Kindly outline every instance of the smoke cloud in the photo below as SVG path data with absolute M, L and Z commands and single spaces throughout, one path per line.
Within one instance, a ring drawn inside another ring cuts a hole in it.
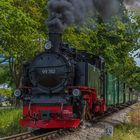
M 134 5 L 135 3 L 139 3 L 140 5 L 140 0 L 124 0 L 125 3 L 129 5 Z
M 48 4 L 49 16 L 47 24 L 48 24 L 49 30 L 49 31 L 58 32 L 62 32 L 66 29 L 68 25 L 75 24 L 80 24 L 84 22 L 88 17 L 93 17 L 97 11 L 101 15 L 104 20 L 108 19 L 113 16 L 118 14 L 119 12 L 120 5 L 119 0 L 49 0 Z
M 84 21 L 86 17 L 90 15 L 91 17 L 93 14 L 94 8 L 93 1 L 91 0 L 50 0 L 48 4 L 49 13 L 49 17 L 48 24 L 50 30 L 53 30 L 51 29 L 55 28 L 59 31 L 61 31 L 65 30 L 66 27 L 71 24 L 78 24 Z
M 92 0 L 94 1 L 94 5 L 96 8 L 96 9 L 99 13 L 103 19 L 103 20 L 107 20 L 111 18 L 113 16 L 119 15 L 120 13 L 121 4 L 119 0 Z
M 127 8 L 128 6 L 128 9 L 132 9 L 135 10 L 135 9 L 140 11 L 140 0 L 124 0 L 124 1 L 126 5 Z

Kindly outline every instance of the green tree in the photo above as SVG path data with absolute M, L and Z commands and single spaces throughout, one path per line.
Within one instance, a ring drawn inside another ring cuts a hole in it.
M 7 83 L 11 82 L 10 81 L 10 78 L 9 69 L 8 65 L 6 65 L 0 64 L 0 84 Z
M 38 29 L 40 26 L 39 22 L 38 22 L 32 18 L 26 13 L 21 10 L 23 9 L 18 8 L 14 5 L 14 1 L 10 0 L 4 1 L 6 0 L 1 0 L 0 3 L 0 15 L 1 19 L 0 26 L 0 54 L 4 54 L 6 59 L 8 60 L 10 72 L 13 80 L 16 86 L 16 88 L 18 88 L 20 84 L 22 71 L 22 64 L 25 60 L 29 60 L 30 59 L 38 52 L 40 48 L 39 47 L 38 38 L 39 40 L 40 34 L 38 33 Z
M 106 67 L 108 70 L 119 78 L 125 81 L 130 84 L 138 86 L 140 79 L 139 73 L 139 68 L 137 68 L 133 58 L 128 54 L 132 51 L 137 50 L 140 46 L 135 42 L 139 36 L 137 31 L 140 26 L 140 17 L 136 17 L 137 23 L 131 23 L 128 17 L 125 12 L 126 12 L 122 6 L 122 12 L 125 11 L 121 19 L 115 18 L 105 23 L 101 19 L 97 17 L 94 19 L 88 19 L 84 25 L 77 27 L 72 26 L 67 29 L 63 36 L 65 41 L 66 41 L 78 49 L 81 49 L 94 54 L 95 55 L 100 55 L 104 57 L 106 61 Z M 0 3 L 0 39 L 0 54 L 4 54 L 6 60 L 8 60 L 10 72 L 16 86 L 18 88 L 20 84 L 22 71 L 22 63 L 27 60 L 29 60 L 37 53 L 43 50 L 43 46 L 45 38 L 47 38 L 47 30 L 45 22 L 48 16 L 47 9 L 47 0 L 1 0 Z
M 134 59 L 130 54 L 130 52 L 138 48 L 139 47 L 136 41 L 139 35 L 138 33 L 138 29 L 140 24 L 132 23 L 127 17 L 127 22 L 122 20 L 118 18 L 115 18 L 105 23 L 103 22 L 99 22 L 99 20 L 90 20 L 88 23 L 77 30 L 72 27 L 68 28 L 65 34 L 65 35 L 64 39 L 74 46 L 75 46 L 79 49 L 82 49 L 95 55 L 100 55 L 104 57 L 106 62 L 106 68 L 117 77 L 121 80 L 122 80 L 131 85 L 136 87 L 136 85 L 138 86 L 139 79 L 139 75 L 140 71 L 138 72 Z

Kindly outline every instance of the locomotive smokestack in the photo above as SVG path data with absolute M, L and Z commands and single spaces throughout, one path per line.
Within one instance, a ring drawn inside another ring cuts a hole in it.
M 49 32 L 49 41 L 51 41 L 52 49 L 54 51 L 59 51 L 60 45 L 61 47 L 62 39 L 62 34 L 58 32 Z

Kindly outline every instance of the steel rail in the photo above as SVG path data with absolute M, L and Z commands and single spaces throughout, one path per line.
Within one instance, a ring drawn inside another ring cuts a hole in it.
M 49 132 L 39 135 L 35 136 L 25 139 L 26 140 L 46 140 L 51 139 L 59 135 L 57 130 L 55 131 Z
M 28 132 L 24 132 L 26 133 L 22 133 L 10 136 L 2 138 L 0 138 L 0 140 L 23 140 L 28 138 L 34 136 L 34 133 Z

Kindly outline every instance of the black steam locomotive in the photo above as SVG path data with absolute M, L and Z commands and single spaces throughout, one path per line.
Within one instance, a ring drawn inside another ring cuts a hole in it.
M 110 76 L 104 70 L 104 65 L 105 63 L 102 57 L 92 55 L 83 51 L 79 51 L 62 42 L 62 38 L 61 34 L 57 33 L 49 33 L 49 41 L 45 45 L 46 50 L 42 53 L 38 55 L 30 62 L 24 64 L 23 78 L 22 87 L 14 93 L 15 95 L 20 97 L 23 101 L 23 119 L 20 120 L 20 125 L 33 128 L 75 128 L 79 126 L 82 120 L 91 120 L 98 114 L 105 112 L 110 106 L 115 105 L 119 105 L 123 103 L 127 103 L 138 99 L 135 93 L 133 99 L 129 97 L 130 95 L 130 91 L 126 84 L 122 83 L 116 79 L 110 84 L 114 85 L 114 84 L 118 87 L 114 92 L 110 89 L 108 80 Z M 117 99 L 114 100 L 114 94 Z M 121 92 L 121 87 L 123 89 Z

